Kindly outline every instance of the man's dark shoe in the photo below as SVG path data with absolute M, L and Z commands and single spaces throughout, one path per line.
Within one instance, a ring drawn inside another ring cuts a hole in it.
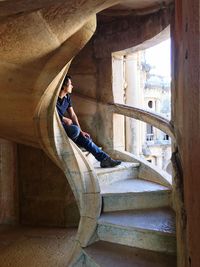
M 113 159 L 109 157 L 107 158 L 106 158 L 100 162 L 100 166 L 103 168 L 109 168 L 114 167 L 121 164 L 121 161 L 117 160 L 113 160 Z

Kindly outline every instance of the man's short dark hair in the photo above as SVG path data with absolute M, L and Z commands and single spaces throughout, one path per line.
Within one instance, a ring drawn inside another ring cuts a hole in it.
M 66 75 L 63 82 L 61 90 L 62 88 L 63 90 L 64 85 L 66 85 L 67 86 L 69 82 L 70 79 L 71 81 L 71 76 L 70 75 Z

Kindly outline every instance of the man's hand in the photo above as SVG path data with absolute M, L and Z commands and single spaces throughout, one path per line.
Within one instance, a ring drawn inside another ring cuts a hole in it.
M 81 134 L 86 138 L 90 138 L 90 136 L 87 132 L 81 131 Z
M 63 118 L 63 122 L 68 126 L 72 125 L 73 123 L 71 119 L 64 117 Z

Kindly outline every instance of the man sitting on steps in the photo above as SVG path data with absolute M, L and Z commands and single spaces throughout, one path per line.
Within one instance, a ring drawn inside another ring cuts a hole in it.
M 103 168 L 114 167 L 122 163 L 118 160 L 114 160 L 110 157 L 94 143 L 87 132 L 82 131 L 77 117 L 72 106 L 70 95 L 72 92 L 73 86 L 71 81 L 71 77 L 67 75 L 64 80 L 62 87 L 60 91 L 56 106 L 62 124 L 69 138 L 70 138 L 79 146 L 84 148 L 89 152 L 100 162 L 100 166 Z M 69 118 L 65 116 L 65 115 L 66 110 L 68 112 Z

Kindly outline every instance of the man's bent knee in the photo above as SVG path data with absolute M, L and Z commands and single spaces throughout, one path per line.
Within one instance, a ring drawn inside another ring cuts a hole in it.
M 68 126 L 64 126 L 66 132 L 69 138 L 70 138 L 74 141 L 77 139 L 80 134 L 80 128 L 76 125 L 72 125 Z

